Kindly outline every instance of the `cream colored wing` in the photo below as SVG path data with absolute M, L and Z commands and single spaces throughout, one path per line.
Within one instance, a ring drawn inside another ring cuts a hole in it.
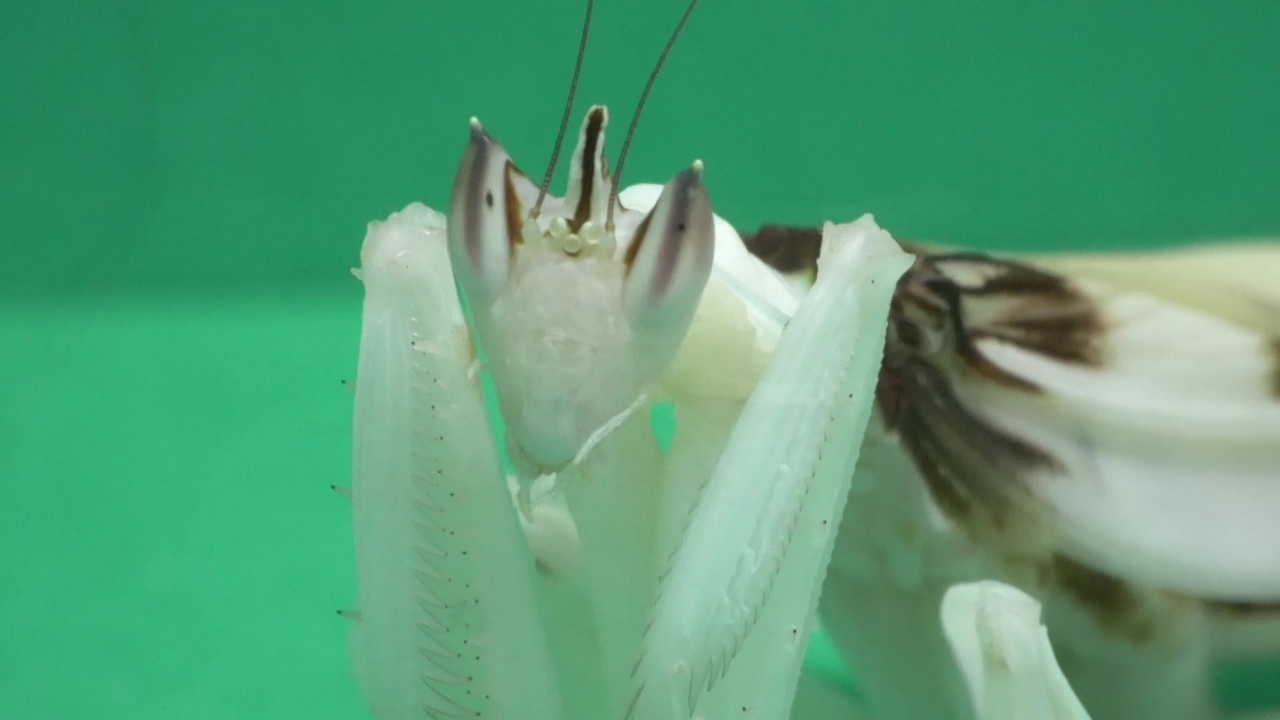
M 1022 259 L 1045 270 L 1076 279 L 1149 295 L 1171 303 L 1195 309 L 1233 324 L 1280 339 L 1280 237 L 1204 244 L 1158 251 L 1085 254 L 1048 254 L 1026 255 Z

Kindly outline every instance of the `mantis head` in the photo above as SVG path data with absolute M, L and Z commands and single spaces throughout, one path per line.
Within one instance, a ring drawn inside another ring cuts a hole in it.
M 712 209 L 702 181 L 700 161 L 671 179 L 648 214 L 628 209 L 618 204 L 603 151 L 607 109 L 597 105 L 589 110 L 581 129 L 564 198 L 540 198 L 539 188 L 517 168 L 504 148 L 473 119 L 469 143 L 457 171 L 448 217 L 448 250 L 458 291 L 469 318 L 473 340 L 488 363 L 506 428 L 508 452 L 519 470 L 541 473 L 558 471 L 577 458 L 593 435 L 639 405 L 641 397 L 672 360 L 689 327 L 712 268 L 715 236 Z

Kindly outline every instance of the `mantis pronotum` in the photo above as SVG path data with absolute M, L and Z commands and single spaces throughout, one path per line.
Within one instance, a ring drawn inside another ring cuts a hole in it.
M 642 185 L 618 192 L 618 173 L 610 174 L 604 147 L 608 111 L 593 106 L 581 126 L 563 199 L 532 182 L 475 120 L 446 216 L 416 204 L 371 227 L 360 259 L 367 292 L 356 405 L 354 506 L 360 597 L 353 621 L 355 670 L 375 717 L 622 718 L 786 718 L 821 589 L 823 619 L 865 685 L 868 717 L 881 718 L 1212 718 L 1218 713 L 1206 683 L 1213 654 L 1232 651 L 1241 621 L 1268 626 L 1267 604 L 1280 598 L 1280 530 L 1269 520 L 1280 506 L 1280 429 L 1274 248 L 1239 249 L 1260 281 L 1186 290 L 1187 272 L 1207 281 L 1200 255 L 1182 254 L 1134 263 L 1092 257 L 1009 260 L 898 244 L 870 218 L 820 229 L 768 228 L 743 238 L 713 212 L 697 161 L 662 187 Z M 660 452 L 648 422 L 654 405 L 673 409 L 677 430 L 667 453 Z M 1207 377 L 1197 357 L 1180 364 L 1172 350 L 1218 348 L 1232 364 Z M 1039 636 L 1038 604 L 1040 599 L 1066 675 Z M 492 381 L 501 434 L 492 432 L 483 400 L 483 380 Z M 1254 651 L 1280 647 L 1273 631 L 1246 633 Z M 1203 342 L 1160 343 L 1170 333 L 1195 333 Z

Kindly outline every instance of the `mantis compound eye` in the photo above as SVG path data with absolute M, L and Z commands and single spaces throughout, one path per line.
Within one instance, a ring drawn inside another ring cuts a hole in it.
M 509 280 L 516 245 L 520 243 L 523 212 L 515 187 L 517 179 L 524 180 L 501 145 L 485 132 L 478 121 L 473 118 L 469 142 L 458 168 L 452 193 L 448 225 L 448 251 L 459 290 L 470 306 L 482 305 L 491 301 L 504 290 Z
M 682 339 L 710 275 L 714 251 L 714 224 L 710 201 L 702 181 L 702 165 L 700 161 L 668 182 L 653 209 L 638 226 L 625 255 L 626 275 L 622 300 L 629 322 L 641 333 L 659 331 L 678 334 Z

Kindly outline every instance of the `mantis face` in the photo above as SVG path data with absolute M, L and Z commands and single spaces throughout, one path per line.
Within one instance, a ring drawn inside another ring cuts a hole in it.
M 611 182 L 604 158 L 605 107 L 594 107 L 583 122 L 566 197 L 549 199 L 539 215 L 529 213 L 538 190 L 516 167 L 504 149 L 475 122 L 455 180 L 448 222 L 449 256 L 460 295 L 470 313 L 475 340 L 489 361 L 508 434 L 508 451 L 518 467 L 537 472 L 553 472 L 563 468 L 583 450 L 591 436 L 635 408 L 637 400 L 671 362 L 690 325 L 712 267 L 715 242 L 711 207 L 698 162 L 669 181 L 652 209 L 643 214 L 617 205 L 609 212 Z

